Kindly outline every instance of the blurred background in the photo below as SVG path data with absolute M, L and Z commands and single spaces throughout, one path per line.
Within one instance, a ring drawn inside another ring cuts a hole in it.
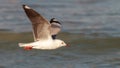
M 0 0 L 0 68 L 120 68 L 120 0 Z M 21 48 L 18 47 L 18 43 L 21 42 L 27 43 L 33 41 L 32 30 L 31 23 L 27 17 L 22 7 L 23 3 L 29 6 L 34 9 L 42 15 L 49 20 L 54 17 L 55 18 L 62 23 L 63 27 L 61 33 L 57 37 L 63 40 L 71 46 L 67 48 L 66 47 L 60 48 L 56 50 L 48 51 L 36 50 L 26 51 Z

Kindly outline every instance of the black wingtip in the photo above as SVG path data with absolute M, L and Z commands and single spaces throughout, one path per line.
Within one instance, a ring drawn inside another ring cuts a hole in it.
M 24 9 L 26 5 L 25 4 L 21 5 L 23 6 Z
M 60 24 L 61 26 L 61 24 L 56 18 L 52 18 L 50 21 L 50 23 L 54 23 L 52 22 Z
M 52 18 L 50 21 L 51 24 L 53 22 L 55 18 Z
M 26 4 L 21 5 L 24 7 L 25 5 Z
M 52 35 L 52 38 L 53 40 L 57 38 L 55 37 L 58 35 Z

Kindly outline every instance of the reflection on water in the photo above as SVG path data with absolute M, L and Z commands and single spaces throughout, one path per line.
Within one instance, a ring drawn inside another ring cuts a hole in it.
M 120 0 L 33 0 L 28 0 L 1 0 L 0 3 L 0 68 L 120 68 L 120 41 L 120 26 L 120 15 L 120 4 Z M 63 30 L 58 36 L 58 38 L 62 39 L 71 46 L 69 47 L 65 47 L 54 50 L 49 51 L 37 50 L 26 51 L 21 48 L 18 47 L 18 43 L 21 42 L 31 42 L 33 41 L 33 37 L 31 31 L 32 30 L 30 22 L 27 18 L 22 8 L 21 4 L 27 4 L 33 8 L 44 16 L 49 20 L 53 17 L 57 18 L 63 25 Z

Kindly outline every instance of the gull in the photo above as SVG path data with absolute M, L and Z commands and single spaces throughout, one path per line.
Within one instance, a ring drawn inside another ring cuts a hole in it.
M 33 31 L 34 42 L 28 43 L 18 43 L 19 47 L 22 47 L 26 50 L 37 49 L 46 50 L 50 50 L 59 48 L 64 46 L 68 46 L 65 42 L 59 39 L 56 39 L 56 35 L 61 31 L 61 23 L 54 18 L 51 19 L 50 22 L 40 14 L 33 9 L 26 5 L 23 5 L 23 8 L 27 16 L 31 22 L 32 23 Z

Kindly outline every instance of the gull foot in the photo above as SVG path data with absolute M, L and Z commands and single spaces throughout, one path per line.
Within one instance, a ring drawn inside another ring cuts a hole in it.
M 27 50 L 31 50 L 33 46 L 25 46 L 24 49 Z

